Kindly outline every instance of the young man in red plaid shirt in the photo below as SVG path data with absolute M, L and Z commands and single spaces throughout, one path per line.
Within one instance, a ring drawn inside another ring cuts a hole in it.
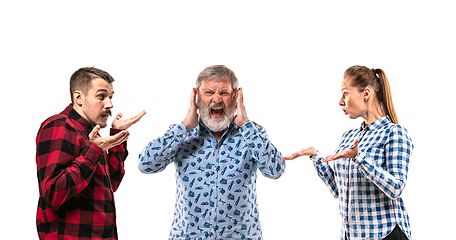
M 49 118 L 43 122 L 38 132 L 36 140 L 37 148 L 36 158 L 40 197 L 38 202 L 37 219 L 37 231 L 40 239 L 117 239 L 116 216 L 113 193 L 117 190 L 125 172 L 124 161 L 128 154 L 126 147 L 126 141 L 129 136 L 128 128 L 139 120 L 147 112 L 143 111 L 130 119 L 121 120 L 122 114 L 118 114 L 113 121 L 109 137 L 101 137 L 98 133 L 101 128 L 106 127 L 113 105 L 111 101 L 114 93 L 112 84 L 114 80 L 107 72 L 94 68 L 81 68 L 71 75 L 70 88 L 72 103 L 62 112 Z

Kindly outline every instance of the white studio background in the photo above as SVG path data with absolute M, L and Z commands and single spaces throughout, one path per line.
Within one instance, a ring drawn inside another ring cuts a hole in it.
M 38 198 L 35 157 L 35 137 L 41 122 L 50 116 L 60 112 L 70 103 L 69 76 L 80 67 L 94 66 L 107 71 L 115 78 L 114 114 L 121 112 L 128 118 L 144 109 L 148 111 L 142 120 L 132 127 L 124 180 L 115 195 L 118 217 L 119 239 L 167 239 L 174 211 L 175 185 L 173 164 L 161 173 L 150 175 L 141 174 L 137 168 L 137 155 L 147 143 L 165 132 L 169 125 L 183 120 L 188 110 L 191 89 L 199 72 L 209 65 L 224 64 L 235 72 L 244 90 L 245 104 L 249 118 L 265 127 L 271 140 L 285 156 L 312 144 L 325 155 L 332 154 L 345 130 L 358 127 L 361 121 L 346 119 L 338 105 L 343 71 L 354 64 L 384 69 L 389 78 L 400 123 L 409 130 L 415 146 L 407 185 L 402 195 L 411 218 L 412 232 L 415 240 L 452 238 L 456 211 L 453 197 L 455 160 L 454 149 L 454 102 L 456 41 L 454 3 L 449 1 L 137 1 L 1 1 L 0 6 L 1 133 L 2 172 L 0 176 L 2 207 L 0 227 L 1 237 L 12 236 L 16 239 L 37 239 L 35 217 Z M 318 177 L 308 157 L 287 163 L 285 174 L 278 180 L 267 179 L 260 175 L 258 181 L 259 207 L 264 239 L 338 239 L 340 220 L 337 201 Z

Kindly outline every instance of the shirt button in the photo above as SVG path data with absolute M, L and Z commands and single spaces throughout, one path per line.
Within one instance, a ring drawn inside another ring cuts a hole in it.
M 187 136 L 184 134 L 181 136 L 185 138 Z

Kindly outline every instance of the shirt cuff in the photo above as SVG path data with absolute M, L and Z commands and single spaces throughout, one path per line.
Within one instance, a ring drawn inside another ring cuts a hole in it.
M 317 153 L 312 156 L 310 156 L 310 160 L 315 163 L 318 163 L 319 161 L 322 162 L 323 157 L 319 151 L 317 151 Z
M 118 145 L 111 148 L 110 149 L 112 150 L 120 146 L 123 146 L 123 150 L 126 151 L 127 147 L 127 140 L 124 141 L 124 142 Z M 121 130 L 112 128 L 110 130 L 110 136 L 112 136 L 122 131 L 123 131 L 125 130 Z
M 95 144 L 89 142 L 87 147 L 82 151 L 81 155 L 82 155 L 88 160 L 95 165 L 97 164 L 98 160 L 98 159 L 103 152 L 103 150 Z
M 116 134 L 122 131 L 122 130 L 111 128 L 110 130 L 110 134 L 111 136 Z

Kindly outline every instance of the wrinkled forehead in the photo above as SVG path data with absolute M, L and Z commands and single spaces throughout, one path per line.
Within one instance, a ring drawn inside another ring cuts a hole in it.
M 206 89 L 208 88 L 214 90 L 220 90 L 231 91 L 232 89 L 231 82 L 229 78 L 229 77 L 218 78 L 214 77 L 210 77 L 202 80 L 200 88 L 203 89 L 203 88 Z

